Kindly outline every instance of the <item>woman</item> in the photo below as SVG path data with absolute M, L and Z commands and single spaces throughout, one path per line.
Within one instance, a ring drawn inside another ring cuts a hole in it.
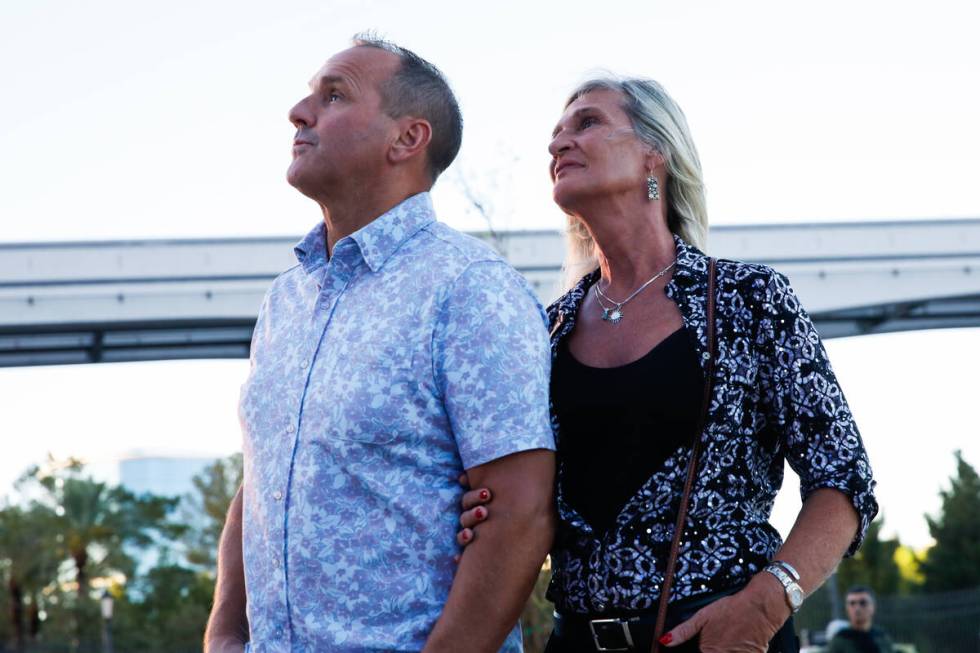
M 791 618 L 801 599 L 821 585 L 845 553 L 854 553 L 877 510 L 871 473 L 861 439 L 815 330 L 784 276 L 765 266 L 723 260 L 713 263 L 701 252 L 708 228 L 700 165 L 683 113 L 658 84 L 647 80 L 594 79 L 572 92 L 549 147 L 554 200 L 568 216 L 570 290 L 548 309 L 552 330 L 552 412 L 558 440 L 558 532 L 552 554 L 553 577 L 548 592 L 558 615 L 547 651 L 650 650 L 661 595 L 695 442 L 700 449 L 676 553 L 676 573 L 668 590 L 668 629 L 659 641 L 668 648 L 708 651 L 796 651 Z M 786 460 L 800 477 L 803 507 L 785 544 L 768 521 Z M 490 487 L 466 493 L 460 543 L 471 542 L 481 521 L 491 517 Z M 711 334 L 707 313 L 715 314 Z

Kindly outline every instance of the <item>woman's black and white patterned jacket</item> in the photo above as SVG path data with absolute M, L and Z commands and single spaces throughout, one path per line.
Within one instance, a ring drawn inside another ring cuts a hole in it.
M 854 554 L 877 511 L 872 474 L 862 440 L 812 322 L 784 276 L 764 265 L 718 260 L 716 284 L 716 322 L 717 348 L 713 394 L 702 439 L 703 447 L 681 549 L 671 601 L 719 590 L 744 582 L 761 570 L 782 544 L 780 536 L 768 522 L 776 493 L 782 484 L 785 459 L 799 476 L 802 499 L 819 488 L 837 488 L 850 498 L 860 518 L 860 528 L 847 554 Z M 627 503 L 608 532 L 596 534 L 562 495 L 560 461 L 558 490 L 559 528 L 552 559 L 554 573 L 548 595 L 562 613 L 590 614 L 655 608 L 691 449 L 680 447 Z M 708 257 L 676 236 L 677 264 L 665 292 L 677 304 L 704 370 L 707 364 L 706 317 Z M 599 271 L 586 275 L 577 285 L 547 309 L 552 327 L 552 355 L 573 329 L 580 304 Z M 560 447 L 560 427 L 551 411 Z

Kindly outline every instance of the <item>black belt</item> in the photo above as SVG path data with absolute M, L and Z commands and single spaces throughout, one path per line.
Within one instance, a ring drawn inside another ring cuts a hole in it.
M 629 617 L 593 617 L 584 615 L 563 615 L 556 612 L 555 616 L 553 636 L 564 642 L 574 645 L 576 650 L 581 650 L 581 643 L 592 642 L 596 651 L 650 651 L 656 619 L 656 612 L 644 613 Z M 800 647 L 791 616 L 770 642 L 768 649 L 769 653 L 799 653 Z M 681 622 L 691 617 L 697 610 L 711 602 L 711 599 L 700 602 L 700 607 L 685 605 L 684 614 L 668 621 L 667 630 L 671 629 Z M 694 640 L 679 647 L 676 651 L 698 651 L 697 642 Z M 718 598 L 716 594 L 710 598 Z
M 657 615 L 655 610 L 630 615 L 612 616 L 565 614 L 555 613 L 554 635 L 570 641 L 594 641 L 596 651 L 629 651 L 650 649 Z M 721 598 L 735 593 L 742 589 L 742 585 L 723 590 L 681 600 L 669 606 L 665 632 L 691 617 L 700 609 Z
M 570 641 L 586 641 L 590 639 L 594 642 L 596 651 L 626 651 L 639 650 L 637 646 L 644 645 L 649 649 L 656 620 L 656 612 L 627 618 L 599 618 L 591 619 L 587 616 L 579 615 L 563 615 L 555 612 L 554 635 Z

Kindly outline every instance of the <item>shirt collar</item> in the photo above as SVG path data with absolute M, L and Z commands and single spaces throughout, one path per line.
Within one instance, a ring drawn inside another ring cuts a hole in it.
M 435 213 L 429 192 L 423 192 L 408 198 L 349 236 L 356 245 L 361 257 L 373 272 L 377 272 L 402 244 L 426 226 L 435 221 Z M 306 272 L 312 276 L 326 265 L 327 261 L 325 224 L 321 221 L 294 247 L 295 256 Z

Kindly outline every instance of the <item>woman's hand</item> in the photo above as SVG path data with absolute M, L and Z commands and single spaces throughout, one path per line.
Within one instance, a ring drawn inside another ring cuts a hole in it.
M 463 548 L 473 541 L 476 534 L 474 529 L 480 523 L 486 521 L 489 516 L 489 511 L 486 506 L 492 499 L 492 494 L 488 488 L 481 488 L 468 491 L 464 494 L 461 502 L 462 510 L 459 521 L 462 528 L 457 534 L 457 543 Z M 466 474 L 462 474 L 458 479 L 460 484 L 465 488 L 469 487 L 468 479 Z M 458 563 L 459 557 L 458 554 L 455 558 Z
M 764 573 L 754 578 L 742 591 L 714 602 L 705 607 L 664 635 L 660 643 L 671 649 L 700 635 L 698 649 L 703 653 L 764 653 L 768 650 L 769 642 L 789 617 L 791 612 L 785 600 L 783 587 L 773 578 L 771 583 L 764 577 L 770 574 Z

